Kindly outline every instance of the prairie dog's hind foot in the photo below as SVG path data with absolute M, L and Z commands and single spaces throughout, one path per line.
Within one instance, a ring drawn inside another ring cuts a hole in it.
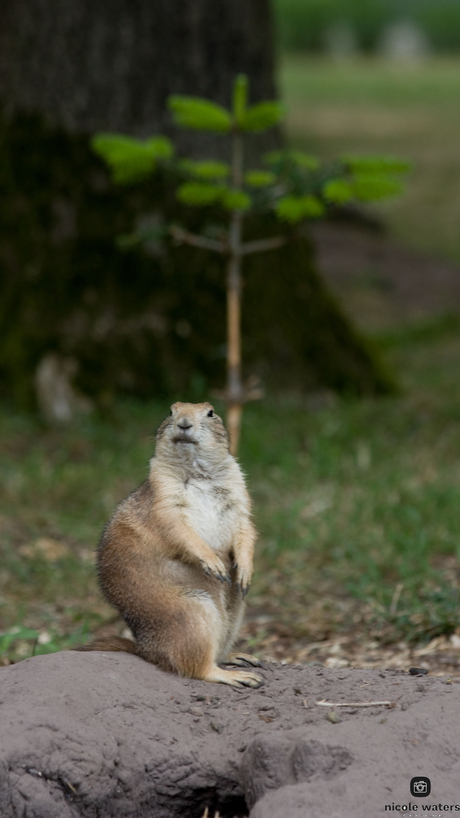
M 254 673 L 245 671 L 234 671 L 222 669 L 214 664 L 203 677 L 203 681 L 226 684 L 241 689 L 246 687 L 257 688 L 261 687 L 265 683 L 262 679 Z
M 235 652 L 228 655 L 223 664 L 231 664 L 243 667 L 250 665 L 256 667 L 263 667 L 262 662 L 254 656 L 240 652 Z

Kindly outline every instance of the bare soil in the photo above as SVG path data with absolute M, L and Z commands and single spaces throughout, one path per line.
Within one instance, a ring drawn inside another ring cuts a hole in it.
M 460 749 L 457 726 L 460 691 L 458 682 L 409 674 L 399 670 L 369 670 L 267 665 L 259 671 L 266 684 L 256 690 L 236 690 L 227 686 L 179 678 L 128 654 L 64 652 L 30 659 L 0 670 L 1 699 L 0 706 L 0 813 L 3 818 L 176 818 L 216 818 L 279 818 L 286 815 L 290 818 L 365 818 L 387 814 L 386 806 L 417 804 L 436 814 L 460 810 Z M 410 783 L 414 776 L 427 776 L 431 781 L 431 794 L 411 796 Z
M 311 231 L 317 250 L 319 267 L 330 287 L 340 299 L 345 309 L 358 325 L 368 331 L 377 331 L 405 323 L 427 319 L 460 311 L 460 268 L 451 261 L 428 256 L 397 245 L 382 232 L 377 232 L 344 224 L 323 222 L 312 226 Z

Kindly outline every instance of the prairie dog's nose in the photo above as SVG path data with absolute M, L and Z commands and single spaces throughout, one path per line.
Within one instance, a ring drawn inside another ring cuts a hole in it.
M 193 427 L 193 423 L 191 421 L 188 417 L 184 416 L 179 419 L 177 424 L 180 429 L 184 430 L 184 431 Z

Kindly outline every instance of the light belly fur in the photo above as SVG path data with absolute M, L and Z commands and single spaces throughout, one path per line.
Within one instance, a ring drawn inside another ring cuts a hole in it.
M 226 551 L 231 547 L 238 528 L 238 518 L 234 506 L 228 507 L 230 499 L 226 495 L 222 498 L 207 486 L 187 486 L 186 504 L 184 511 L 187 521 L 212 549 L 219 552 Z

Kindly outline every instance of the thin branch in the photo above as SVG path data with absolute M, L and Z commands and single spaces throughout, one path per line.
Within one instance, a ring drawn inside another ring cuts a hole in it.
M 187 244 L 223 254 L 227 252 L 226 245 L 222 242 L 199 235 L 191 233 L 176 225 L 172 225 L 169 229 L 170 234 L 177 242 Z
M 240 249 L 240 255 L 244 255 L 277 249 L 285 244 L 287 240 L 284 236 L 279 236 L 274 238 L 251 241 L 243 244 Z
M 229 392 L 228 387 L 224 390 L 212 389 L 210 394 L 214 397 L 225 402 L 225 403 L 230 404 L 234 401 L 241 405 L 254 400 L 258 400 L 264 397 L 264 391 L 260 386 L 260 379 L 256 376 L 252 376 L 245 381 L 244 385 L 240 385 L 237 392 Z
M 169 229 L 170 234 L 178 243 L 184 243 L 206 249 L 223 254 L 228 253 L 228 247 L 224 242 L 208 238 L 204 236 L 192 233 L 176 225 L 172 225 Z M 287 240 L 284 236 L 280 236 L 272 238 L 253 241 L 244 243 L 237 252 L 237 255 L 245 255 L 277 249 L 285 244 Z
M 324 700 L 316 701 L 316 705 L 332 707 L 360 707 L 383 706 L 394 707 L 396 703 L 388 701 L 381 701 L 359 702 L 345 702 L 337 703 L 331 702 Z

